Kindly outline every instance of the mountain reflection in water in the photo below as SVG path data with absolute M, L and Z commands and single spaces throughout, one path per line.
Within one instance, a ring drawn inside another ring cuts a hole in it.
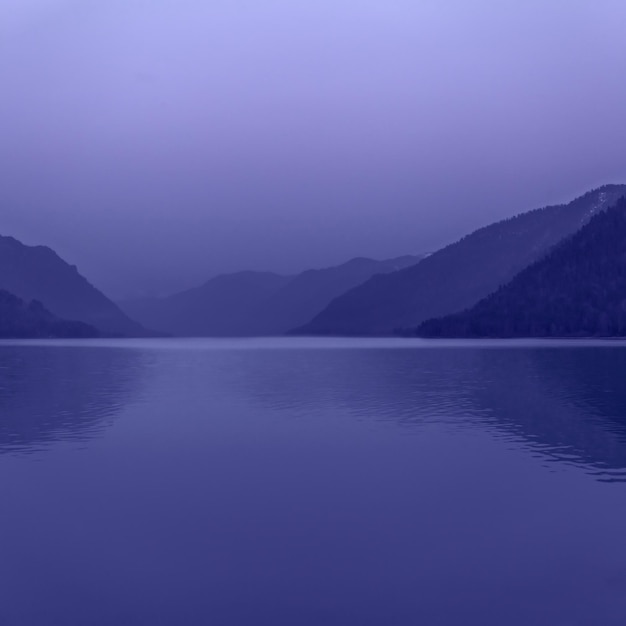
M 493 435 L 521 442 L 548 459 L 579 465 L 594 473 L 600 480 L 621 480 L 626 474 L 626 346 L 530 344 L 469 343 L 461 347 L 434 342 L 412 349 L 395 349 L 382 341 L 381 348 L 349 342 L 329 351 L 330 344 L 312 342 L 292 348 L 281 340 L 253 343 L 203 340 L 173 343 L 162 340 L 79 346 L 62 344 L 0 345 L 0 451 L 33 451 L 54 441 L 85 440 L 103 431 L 134 394 L 149 362 L 158 370 L 185 372 L 201 369 L 214 395 L 234 394 L 269 409 L 310 416 L 335 409 L 362 419 L 391 422 L 408 429 L 434 423 L 465 429 L 487 428 Z M 159 385 L 152 390 L 157 395 L 163 391 Z M 280 359 L 273 348 L 280 347 Z
M 626 477 L 626 344 L 585 346 L 581 341 L 578 345 L 525 344 L 521 341 L 511 347 L 497 342 L 457 347 L 432 342 L 426 349 L 370 349 L 336 350 L 330 360 L 324 350 L 292 350 L 276 364 L 270 352 L 234 353 L 230 356 L 238 373 L 229 380 L 234 390 L 269 408 L 304 414 L 311 411 L 345 410 L 359 418 L 388 421 L 409 428 L 431 423 L 441 423 L 458 428 L 487 429 L 495 436 L 508 438 L 523 443 L 551 460 L 576 464 L 588 469 L 601 480 L 620 480 Z
M 55 442 L 68 441 L 85 441 L 101 433 L 134 394 L 142 368 L 142 353 L 134 350 L 68 346 L 51 342 L 47 345 L 9 344 L 0 345 L 0 452 L 34 452 Z
M 626 479 L 626 346 L 616 342 L 427 342 L 421 341 L 268 339 L 264 340 L 169 340 L 0 343 L 0 624 L 26 626 L 195 625 L 246 626 L 363 626 L 433 624 L 622 626 L 625 612 L 626 548 L 622 540 L 626 514 L 621 482 Z

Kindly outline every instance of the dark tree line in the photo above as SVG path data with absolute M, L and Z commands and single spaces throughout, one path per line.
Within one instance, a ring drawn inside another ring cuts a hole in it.
M 626 198 L 621 198 L 615 206 L 596 215 L 579 231 L 553 248 L 548 254 L 519 273 L 512 281 L 464 312 L 426 321 L 415 331 L 418 336 L 435 337 L 538 337 L 626 336 Z
M 32 301 L 28 303 L 6 291 L 0 289 L 0 338 L 73 338 L 95 337 L 99 334 L 96 329 L 85 323 L 59 319 L 51 313 L 39 301 Z

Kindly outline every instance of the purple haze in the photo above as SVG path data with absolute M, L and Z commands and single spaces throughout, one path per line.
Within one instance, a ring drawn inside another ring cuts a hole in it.
M 321 0 L 304 4 L 289 0 L 106 0 L 3 0 L 0 9 L 0 59 L 2 140 L 0 144 L 0 233 L 52 246 L 112 295 L 175 289 L 222 271 L 250 268 L 291 271 L 343 261 L 354 255 L 386 257 L 435 249 L 483 223 L 527 209 L 565 200 L 605 182 L 623 182 L 626 159 L 626 38 L 626 5 L 620 0 L 589 1 L 401 0 Z

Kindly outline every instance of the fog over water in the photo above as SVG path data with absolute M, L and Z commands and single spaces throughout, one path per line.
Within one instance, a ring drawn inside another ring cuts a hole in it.
M 0 57 L 2 141 L 0 145 L 0 233 L 51 246 L 113 296 L 173 290 L 220 272 L 248 268 L 290 271 L 340 262 L 358 254 L 381 258 L 432 250 L 494 219 L 572 197 L 604 182 L 624 182 L 626 87 L 621 79 L 626 69 L 626 5 L 618 0 L 510 2 L 323 0 L 314 3 L 181 0 L 73 0 L 3 0 L 0 7 Z

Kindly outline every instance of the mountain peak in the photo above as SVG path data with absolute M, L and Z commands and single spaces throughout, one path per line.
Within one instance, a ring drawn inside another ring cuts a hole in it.
M 5 290 L 28 302 L 35 300 L 41 301 L 50 312 L 59 318 L 79 321 L 96 327 L 106 334 L 123 335 L 145 335 L 146 331 L 128 317 L 112 302 L 91 284 L 78 272 L 78 268 L 65 262 L 54 250 L 46 246 L 28 246 L 12 236 L 0 236 L 0 288 Z

